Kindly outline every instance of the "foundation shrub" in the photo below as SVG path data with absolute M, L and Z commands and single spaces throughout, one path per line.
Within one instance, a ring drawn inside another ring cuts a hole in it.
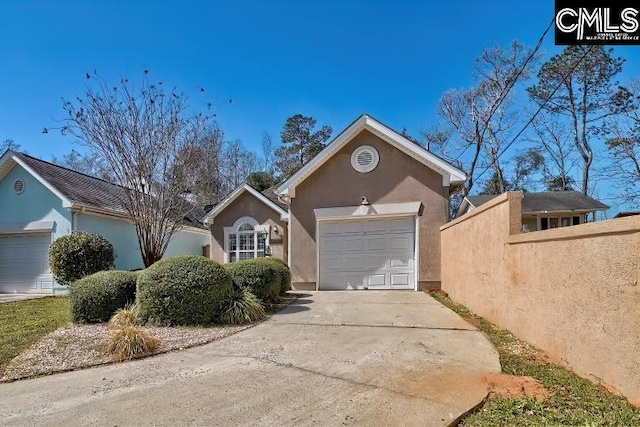
M 113 270 L 109 271 L 102 271 L 85 277 L 74 282 L 69 289 L 69 303 L 72 322 L 80 323 L 107 322 L 116 311 L 123 308 L 135 300 L 136 286 L 136 276 L 132 272 Z
M 141 321 L 157 325 L 202 325 L 209 324 L 220 316 L 220 310 L 221 302 L 228 298 L 233 292 L 233 286 L 228 273 L 221 265 L 203 256 L 176 256 L 159 261 L 138 274 L 136 301 Z

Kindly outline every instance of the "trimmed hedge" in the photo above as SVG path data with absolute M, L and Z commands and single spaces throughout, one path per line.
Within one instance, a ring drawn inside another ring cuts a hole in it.
M 115 253 L 112 244 L 102 236 L 78 230 L 74 230 L 71 234 L 60 237 L 53 242 L 49 249 L 49 262 L 52 273 L 57 282 L 63 285 L 68 285 L 84 277 L 100 271 L 108 270 L 114 265 Z
M 272 301 L 277 300 L 280 295 L 286 293 L 290 286 L 290 273 L 288 268 L 280 261 L 273 258 L 258 258 L 233 262 L 225 266 L 236 288 L 248 288 L 259 298 L 264 301 Z
M 138 274 L 137 289 L 137 303 L 141 320 L 156 325 L 196 325 L 209 324 L 220 316 L 220 304 L 234 292 L 231 280 L 224 267 L 202 256 L 177 256 L 161 260 Z
M 69 289 L 69 302 L 72 321 L 78 323 L 107 322 L 117 310 L 123 308 L 135 300 L 136 286 L 136 276 L 132 272 L 111 270 L 113 271 L 102 271 L 85 277 L 74 282 Z
M 264 261 L 271 262 L 274 267 L 280 272 L 281 279 L 280 290 L 280 295 L 284 295 L 291 290 L 291 272 L 286 262 L 278 258 L 268 257 L 270 258 L 264 258 Z

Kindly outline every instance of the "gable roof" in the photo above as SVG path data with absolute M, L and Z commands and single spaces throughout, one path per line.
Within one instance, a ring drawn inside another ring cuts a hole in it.
M 78 204 L 115 211 L 122 211 L 127 189 L 118 185 L 48 162 L 41 160 L 26 154 L 9 150 L 4 154 L 0 161 L 0 180 L 4 177 L 13 166 L 12 161 L 24 168 L 43 184 L 63 200 L 65 207 L 69 207 L 73 204 Z
M 541 213 L 564 212 L 584 212 L 603 211 L 609 209 L 609 206 L 598 201 L 577 191 L 549 191 L 545 192 L 530 192 L 523 193 L 522 204 L 522 214 Z M 461 205 L 458 216 L 462 215 L 470 209 L 476 208 L 481 205 L 497 197 L 497 195 L 478 195 L 474 196 L 467 196 Z
M 363 130 L 367 130 L 406 154 L 410 156 L 443 176 L 443 185 L 458 184 L 467 180 L 464 172 L 427 150 L 413 142 L 369 115 L 363 114 L 335 137 L 325 148 L 293 175 L 285 181 L 277 188 L 276 193 L 284 196 L 295 197 L 295 188 Z
M 272 198 L 260 192 L 247 184 L 243 184 L 238 187 L 228 196 L 224 200 L 218 204 L 208 213 L 204 217 L 203 222 L 207 225 L 213 225 L 215 217 L 227 207 L 243 193 L 247 192 L 279 214 L 282 221 L 288 221 L 289 215 L 283 203 L 279 201 L 276 203 Z M 277 199 L 277 195 L 273 192 L 273 197 Z M 267 189 L 266 192 L 271 189 Z
M 121 216 L 126 215 L 124 207 L 127 199 L 126 191 L 131 191 L 125 187 L 42 160 L 20 152 L 9 150 L 0 158 L 0 180 L 4 178 L 16 164 L 21 166 L 63 201 L 63 207 L 82 206 L 111 212 Z M 201 227 L 201 221 L 204 211 L 200 208 L 196 208 L 194 212 L 185 219 L 186 225 Z

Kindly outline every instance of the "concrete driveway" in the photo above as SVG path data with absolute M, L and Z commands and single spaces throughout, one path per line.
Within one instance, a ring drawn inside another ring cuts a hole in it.
M 28 300 L 42 298 L 49 296 L 54 296 L 51 294 L 47 295 L 43 294 L 38 294 L 16 293 L 0 293 L 0 304 L 5 303 L 11 302 Z
M 479 403 L 487 394 L 482 376 L 500 371 L 498 354 L 485 337 L 472 326 L 425 294 L 413 292 L 352 291 L 310 293 L 262 324 L 212 344 L 137 361 L 0 385 L 0 419 L 3 425 L 39 426 L 98 425 L 122 426 L 131 425 L 183 426 L 190 425 L 224 426 L 397 425 L 445 426 Z

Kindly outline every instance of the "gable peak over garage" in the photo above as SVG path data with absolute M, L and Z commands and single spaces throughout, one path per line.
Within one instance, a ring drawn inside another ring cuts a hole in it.
M 443 186 L 449 186 L 453 184 L 460 184 L 466 181 L 465 173 L 451 164 L 405 137 L 368 114 L 363 114 L 341 132 L 319 153 L 298 171 L 279 186 L 276 191 L 279 195 L 290 198 L 295 197 L 296 187 L 319 168 L 343 147 L 364 130 L 368 131 L 441 175 L 443 180 Z

